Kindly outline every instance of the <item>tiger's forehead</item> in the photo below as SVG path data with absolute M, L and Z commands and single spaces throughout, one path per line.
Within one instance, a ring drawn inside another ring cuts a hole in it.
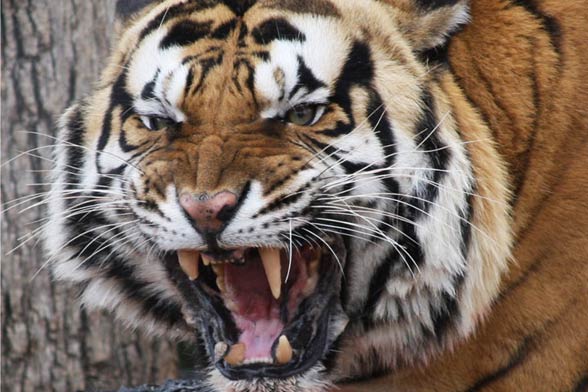
M 347 56 L 352 39 L 337 18 L 337 10 L 330 2 L 266 1 L 255 5 L 244 14 L 223 2 L 172 2 L 166 7 L 158 6 L 141 19 L 129 34 L 134 34 L 138 39 L 126 65 L 126 87 L 132 97 L 135 109 L 141 114 L 167 116 L 179 121 L 210 122 L 249 122 L 261 113 L 263 117 L 271 117 L 285 112 L 298 103 L 323 103 L 328 98 Z

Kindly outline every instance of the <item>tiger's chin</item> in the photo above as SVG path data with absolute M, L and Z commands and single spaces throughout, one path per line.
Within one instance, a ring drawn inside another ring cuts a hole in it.
M 214 370 L 211 380 L 223 390 L 266 391 L 313 390 L 312 384 L 322 391 L 320 379 L 321 360 L 325 358 L 333 342 L 345 328 L 347 319 L 340 302 L 341 277 L 346 254 L 342 239 L 335 236 L 325 241 L 325 247 L 307 246 L 290 252 L 286 249 L 270 248 L 253 248 L 190 250 L 179 250 L 166 256 L 166 267 L 183 299 L 183 311 L 186 321 L 202 339 Z

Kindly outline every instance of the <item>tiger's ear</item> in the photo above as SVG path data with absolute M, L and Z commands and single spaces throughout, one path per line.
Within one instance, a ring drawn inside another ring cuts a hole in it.
M 158 3 L 162 0 L 118 0 L 116 4 L 116 14 L 118 21 L 124 23 L 130 19 L 133 16 L 138 13 L 146 7 L 154 3 Z
M 469 21 L 469 0 L 383 0 L 387 3 L 394 7 L 398 16 L 397 20 L 401 31 L 411 43 L 416 52 L 420 52 L 437 47 L 442 46 L 452 34 L 458 31 L 461 27 Z

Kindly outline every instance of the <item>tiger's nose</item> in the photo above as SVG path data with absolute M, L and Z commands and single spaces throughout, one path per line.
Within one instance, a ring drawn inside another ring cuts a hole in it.
M 237 197 L 234 193 L 227 191 L 223 191 L 212 196 L 205 194 L 195 195 L 187 193 L 183 193 L 180 197 L 180 204 L 193 221 L 197 229 L 202 233 L 217 232 L 221 230 L 228 220 L 232 218 L 236 210 L 237 201 Z

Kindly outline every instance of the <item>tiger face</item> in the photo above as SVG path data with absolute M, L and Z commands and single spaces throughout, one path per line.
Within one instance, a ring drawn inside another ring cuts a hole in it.
M 479 185 L 476 161 L 497 161 L 490 143 L 473 139 L 486 129 L 470 130 L 475 113 L 457 113 L 447 90 L 450 80 L 445 66 L 427 61 L 427 53 L 445 43 L 445 36 L 467 20 L 467 6 L 458 1 L 428 6 L 407 1 L 274 1 L 167 1 L 145 4 L 126 25 L 107 68 L 93 95 L 70 108 L 63 116 L 50 207 L 51 226 L 46 243 L 58 276 L 80 283 L 85 305 L 107 308 L 132 325 L 159 334 L 185 339 L 201 338 L 210 360 L 210 381 L 220 390 L 322 390 L 329 382 L 390 370 L 397 362 L 423 359 L 469 333 L 491 302 L 508 253 L 509 239 L 492 237 L 508 225 L 507 209 L 485 204 L 485 195 L 506 199 L 499 162 L 492 178 Z M 469 143 L 483 143 L 473 160 Z

